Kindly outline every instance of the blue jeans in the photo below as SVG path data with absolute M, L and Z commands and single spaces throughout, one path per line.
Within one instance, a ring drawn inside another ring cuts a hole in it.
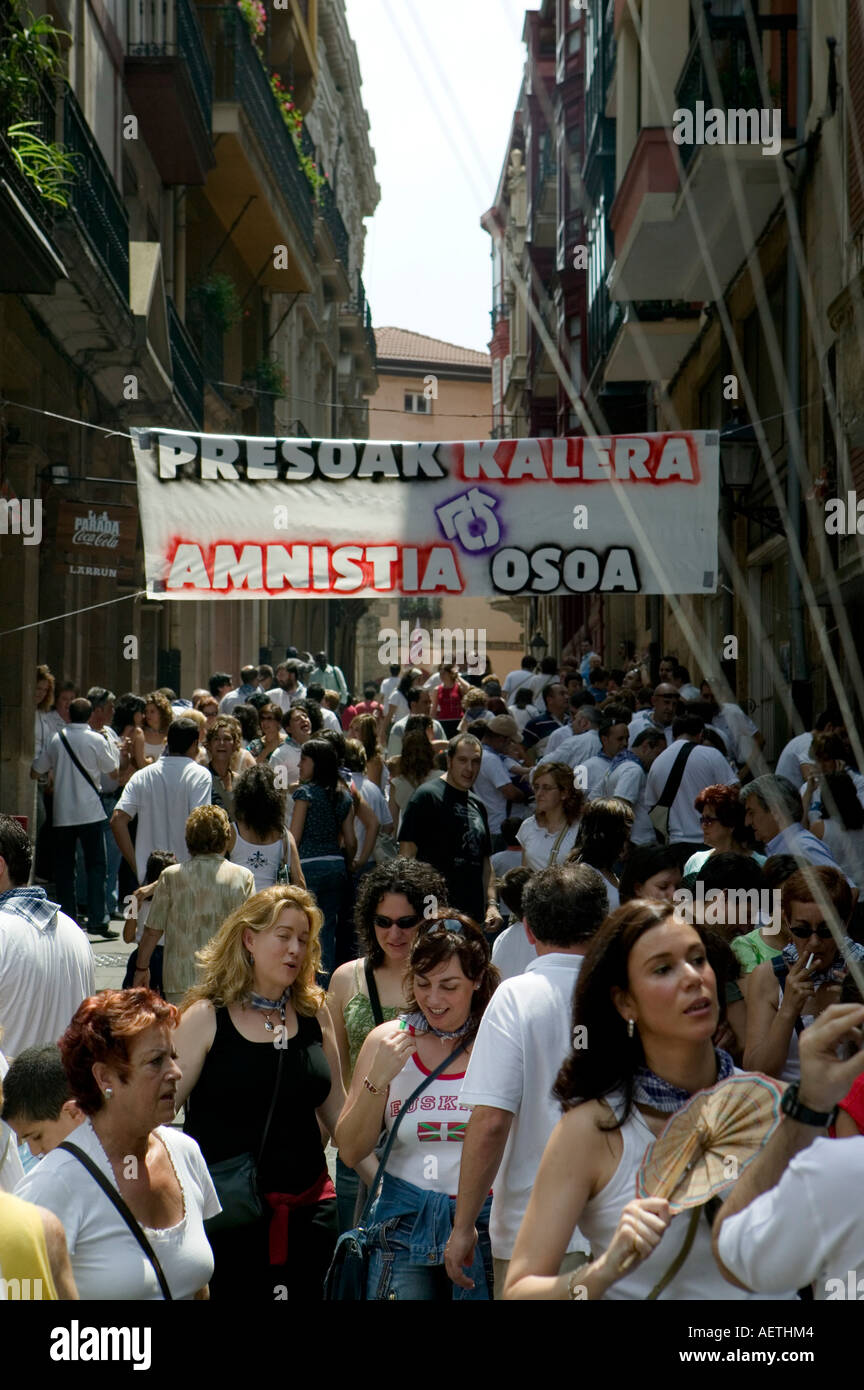
M 492 1300 L 493 1270 L 488 1224 L 492 1198 L 488 1196 L 476 1222 L 478 1240 L 474 1263 L 467 1274 L 474 1281 L 475 1289 L 462 1289 L 450 1281 L 443 1264 L 444 1247 L 451 1233 L 456 1200 L 444 1194 L 428 1191 L 385 1173 L 381 1192 L 371 1214 L 370 1229 L 371 1254 L 368 1273 L 367 1294 L 368 1300 L 411 1301 Z
M 321 973 L 329 984 L 329 978 L 335 967 L 336 937 L 337 926 L 348 888 L 348 874 L 344 860 L 339 858 L 310 861 L 301 861 L 307 888 L 315 897 L 318 906 L 324 917 L 320 938 L 322 957 Z

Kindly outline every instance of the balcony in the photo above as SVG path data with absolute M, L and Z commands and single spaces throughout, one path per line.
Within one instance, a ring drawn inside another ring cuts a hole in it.
M 195 429 L 202 429 L 204 414 L 204 375 L 201 360 L 193 342 L 172 301 L 169 297 L 167 303 L 172 369 L 175 393 L 189 416 Z
M 124 67 L 125 85 L 145 139 L 163 182 L 168 185 L 203 185 L 213 161 L 210 133 L 212 105 L 212 75 L 200 26 L 190 0 L 127 0 L 128 47 Z
M 260 286 L 286 293 L 309 292 L 314 281 L 315 230 L 313 193 L 245 23 L 238 9 L 220 6 L 200 6 L 198 14 L 211 57 L 214 79 L 213 135 L 216 166 L 209 174 L 206 188 L 207 198 L 250 272 Z
M 121 194 L 105 161 L 73 91 L 67 88 L 63 106 L 63 142 L 77 164 L 78 175 L 70 187 L 70 208 L 78 225 L 117 293 L 126 305 L 129 300 L 129 221 Z
M 623 307 L 623 316 L 616 336 L 610 348 L 604 370 L 605 382 L 659 382 L 671 380 L 699 334 L 701 313 L 699 306 L 662 301 L 650 301 L 646 303 L 630 303 Z
M 317 45 L 317 18 L 318 0 L 283 0 L 279 7 L 267 5 L 268 19 L 266 38 L 269 65 L 284 72 L 288 71 L 301 110 L 307 111 L 312 104 L 318 72 Z
M 526 238 L 534 247 L 550 247 L 555 246 L 557 206 L 557 169 L 555 139 L 551 132 L 545 131 L 540 136 L 534 151 L 535 175 L 531 203 L 528 214 L 528 229 Z
M 782 195 L 779 172 L 782 144 L 792 137 L 793 68 L 796 44 L 794 15 L 756 17 L 759 50 L 754 56 L 743 18 L 711 18 L 710 13 L 692 43 L 674 94 L 674 109 L 692 113 L 694 143 L 676 145 L 670 129 L 642 129 L 610 213 L 615 236 L 616 262 L 610 282 L 613 299 L 677 299 L 708 302 L 724 290 L 758 238 Z M 760 76 L 779 116 L 780 150 L 764 154 L 762 143 L 751 142 L 756 126 L 743 120 L 749 110 L 757 115 L 764 104 Z M 704 114 L 713 109 L 721 110 L 725 133 L 730 133 L 728 117 L 734 111 L 733 144 L 696 143 L 704 134 Z M 726 105 L 715 109 L 711 87 Z M 706 66 L 703 42 L 714 60 Z
M 508 304 L 500 304 L 493 307 L 490 313 L 491 329 L 493 333 L 500 322 L 509 320 L 510 313 Z
M 350 293 L 350 282 L 348 276 L 350 253 L 350 241 L 348 232 L 338 207 L 332 187 L 326 177 L 318 189 L 315 199 L 316 220 L 315 224 L 317 260 L 323 278 L 330 284 L 333 295 L 337 302 L 347 300 Z M 316 148 L 304 124 L 301 137 L 301 151 L 313 161 L 321 174 Z
M 57 205 L 41 196 L 33 182 L 22 173 L 13 156 L 11 144 L 0 134 L 0 293 L 52 293 L 56 282 L 67 277 L 65 266 L 52 241 Z M 48 143 L 53 142 L 55 134 L 55 99 L 53 91 L 33 72 L 32 92 L 21 109 L 8 119 L 5 111 L 0 109 L 3 130 L 20 120 L 37 121 L 35 132 Z M 1 35 L 0 42 L 6 42 L 6 35 Z
M 377 348 L 372 322 L 371 310 L 365 295 L 365 289 L 361 275 L 357 272 L 354 291 L 345 304 L 341 306 L 339 322 L 344 349 L 350 351 L 357 363 L 358 373 L 371 394 L 377 387 Z

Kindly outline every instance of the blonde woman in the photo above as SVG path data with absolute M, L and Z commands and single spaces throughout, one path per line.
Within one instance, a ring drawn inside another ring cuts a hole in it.
M 264 1215 L 250 1224 L 209 1232 L 216 1264 L 211 1297 L 227 1301 L 319 1300 L 337 1234 L 336 1195 L 325 1164 L 322 1129 L 332 1133 L 344 1101 L 340 1063 L 332 1027 L 316 977 L 321 961 L 319 936 L 323 917 L 311 894 L 297 887 L 277 885 L 257 894 L 232 913 L 199 955 L 200 981 L 187 995 L 175 1042 L 183 1075 L 177 1091 L 177 1103 L 187 1102 L 185 1132 L 197 1139 L 209 1166 L 250 1153 L 256 1160 Z

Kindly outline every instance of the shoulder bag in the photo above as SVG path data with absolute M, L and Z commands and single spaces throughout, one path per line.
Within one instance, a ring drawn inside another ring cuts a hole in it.
M 208 1165 L 209 1170 L 222 1210 L 204 1222 L 207 1235 L 218 1234 L 254 1224 L 261 1219 L 264 1211 L 259 1188 L 258 1169 L 265 1147 L 277 1100 L 285 1048 L 280 1047 L 275 1084 L 257 1158 L 250 1153 L 242 1154 Z M 188 1116 L 188 1097 L 186 1103 Z
M 648 813 L 649 818 L 655 830 L 658 843 L 665 845 L 669 843 L 669 820 L 670 810 L 681 784 L 685 765 L 696 744 L 688 740 L 679 752 L 671 769 L 665 785 L 658 800 Z
M 337 1241 L 332 1261 L 324 1281 L 324 1299 L 330 1301 L 367 1301 L 368 1268 L 371 1252 L 370 1231 L 366 1224 L 374 1204 L 401 1121 L 411 1105 L 430 1084 L 443 1072 L 464 1049 L 463 1042 L 423 1080 L 401 1107 L 386 1142 L 372 1186 L 357 1227 L 342 1234 Z
M 157 1256 L 139 1223 L 123 1198 L 88 1155 L 76 1145 L 67 1140 L 60 1143 L 57 1147 L 72 1154 L 88 1172 L 117 1210 L 154 1269 L 165 1301 L 174 1301 L 165 1275 Z

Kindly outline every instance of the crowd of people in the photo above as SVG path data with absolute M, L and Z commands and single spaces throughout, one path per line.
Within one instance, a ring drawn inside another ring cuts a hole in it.
M 367 1253 L 363 1297 L 382 1300 L 827 1298 L 838 1271 L 864 1266 L 864 1237 L 817 1217 L 823 1169 L 849 1192 L 864 1141 L 864 1008 L 853 977 L 864 950 L 864 782 L 839 710 L 829 707 L 767 767 L 760 732 L 715 672 L 696 686 L 675 656 L 664 656 L 653 687 L 643 665 L 609 669 L 586 641 L 577 660 L 526 657 L 509 673 L 395 667 L 356 696 L 325 651 L 211 676 L 205 689 L 122 694 L 94 685 L 85 694 L 38 666 L 35 689 L 35 836 L 0 814 L 0 1294 L 36 1286 L 55 1299 L 321 1299 L 339 1237 L 362 1222 Z M 643 1156 L 690 1097 L 743 1071 L 774 1078 L 784 1092 L 784 1122 L 706 1221 L 687 1222 L 661 1196 L 633 1197 Z M 122 989 L 95 992 L 93 942 L 116 939 L 120 927 L 132 950 Z

